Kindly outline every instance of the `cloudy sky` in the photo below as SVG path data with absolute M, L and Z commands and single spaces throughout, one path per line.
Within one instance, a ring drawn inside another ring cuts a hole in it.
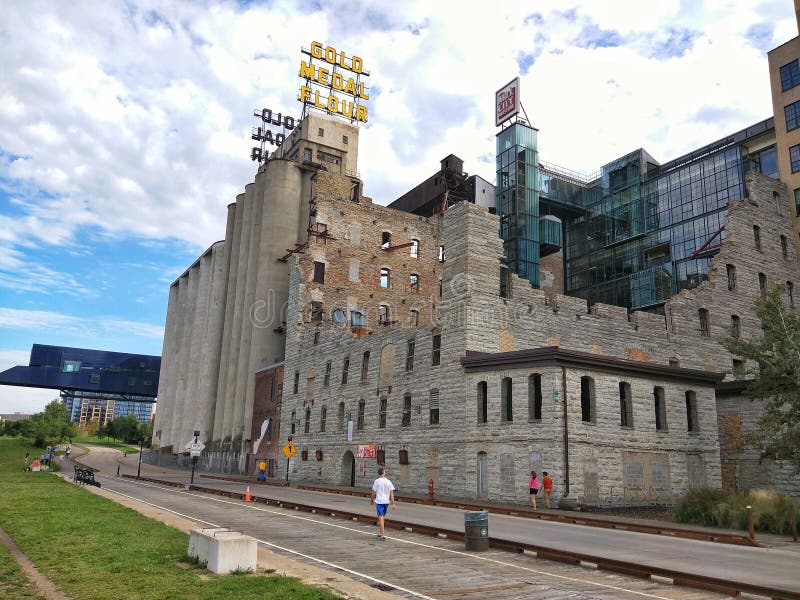
M 169 284 L 209 245 L 224 236 L 226 207 L 252 178 L 256 165 L 249 160 L 253 108 L 270 107 L 300 116 L 298 101 L 300 49 L 316 41 L 362 57 L 370 76 L 369 122 L 360 129 L 360 171 L 366 195 L 385 205 L 437 170 L 439 160 L 451 152 L 463 158 L 466 170 L 494 181 L 494 91 L 519 74 L 523 106 L 530 121 L 539 129 L 540 155 L 545 161 L 586 173 L 640 146 L 662 162 L 771 116 L 766 51 L 798 35 L 790 0 L 713 1 L 535 0 L 512 2 L 443 1 L 391 2 L 357 0 L 236 2 L 26 0 L 0 3 L 0 369 L 27 363 L 33 342 L 160 355 Z M 58 392 L 0 386 L 0 412 L 37 411 Z

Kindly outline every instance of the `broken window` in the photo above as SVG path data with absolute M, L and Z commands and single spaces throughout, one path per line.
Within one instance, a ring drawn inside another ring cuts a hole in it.
M 316 301 L 311 301 L 311 323 L 321 323 L 323 315 L 323 306 L 322 302 Z
M 360 310 L 351 311 L 351 326 L 356 327 L 364 326 L 365 316 L 364 312 Z
M 384 325 L 390 325 L 390 308 L 386 305 L 379 305 L 379 324 Z
M 542 402 L 541 374 L 531 374 L 528 379 L 528 420 L 535 421 L 541 420 Z
M 434 425 L 439 425 L 439 390 L 436 388 L 430 390 L 429 403 L 429 424 Z
M 440 364 L 441 346 L 441 334 L 433 335 L 432 342 L 432 366 L 436 366 Z
M 416 340 L 412 339 L 407 341 L 406 371 L 413 371 L 414 365 L 415 341 Z
M 361 377 L 361 381 L 366 381 L 368 377 L 369 365 L 370 352 L 366 350 L 363 354 L 362 361 Z
M 383 249 L 387 249 L 390 247 L 391 243 L 391 233 L 386 231 L 383 231 L 381 235 L 381 248 Z
M 740 317 L 736 315 L 731 315 L 731 336 L 735 338 L 740 338 Z
M 380 288 L 389 288 L 390 284 L 390 270 L 387 268 L 380 268 Z
M 378 428 L 385 428 L 386 426 L 387 402 L 387 398 L 383 396 L 380 400 L 379 409 L 379 417 Z
M 633 427 L 632 397 L 630 384 L 626 382 L 620 382 L 619 385 L 620 411 L 620 423 L 621 427 Z
M 710 331 L 709 310 L 702 308 L 697 312 L 699 313 L 700 329 L 700 334 L 705 337 L 710 337 Z
M 419 240 L 413 239 L 411 240 L 410 253 L 410 257 L 413 258 L 418 258 L 419 252 Z
M 346 316 L 344 310 L 337 308 L 332 311 L 332 323 L 341 325 L 346 323 Z
M 365 400 L 361 399 L 358 403 L 357 426 L 357 430 L 362 431 L 364 428 L 365 406 Z
M 407 393 L 403 396 L 402 421 L 401 426 L 406 427 L 410 426 L 411 422 L 411 395 Z
M 325 263 L 321 262 L 314 261 L 314 265 L 313 282 L 317 283 L 324 284 L 325 280 Z
M 728 291 L 736 291 L 736 267 L 731 264 L 727 264 L 726 266 L 728 286 Z
M 419 275 L 412 273 L 410 276 L 410 289 L 411 293 L 419 293 Z

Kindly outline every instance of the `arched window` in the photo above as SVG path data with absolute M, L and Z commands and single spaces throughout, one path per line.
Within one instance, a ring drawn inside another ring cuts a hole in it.
M 633 427 L 633 413 L 631 387 L 629 383 L 625 382 L 620 382 L 619 385 L 620 409 L 620 423 L 621 427 Z
M 513 409 L 512 386 L 512 379 L 507 377 L 501 381 L 501 422 L 513 422 Z
M 595 422 L 596 417 L 595 400 L 595 387 L 593 379 L 587 376 L 581 377 L 581 414 L 583 422 Z
M 531 374 L 528 379 L 528 420 L 535 421 L 541 420 L 542 404 L 541 374 Z
M 687 431 L 691 432 L 695 432 L 699 431 L 699 427 L 697 411 L 697 407 L 696 392 L 689 390 L 685 392 L 686 415 L 687 423 Z
M 488 420 L 488 406 L 487 381 L 480 381 L 477 385 L 477 422 L 480 424 L 485 424 Z

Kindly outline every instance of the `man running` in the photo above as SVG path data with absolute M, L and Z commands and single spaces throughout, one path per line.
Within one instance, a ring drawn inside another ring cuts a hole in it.
M 378 475 L 373 484 L 371 494 L 371 504 L 375 503 L 378 519 L 378 524 L 379 532 L 376 538 L 380 541 L 385 541 L 384 530 L 384 519 L 390 504 L 393 511 L 396 507 L 394 492 L 395 488 L 391 481 L 386 477 L 386 472 L 385 467 L 378 467 Z

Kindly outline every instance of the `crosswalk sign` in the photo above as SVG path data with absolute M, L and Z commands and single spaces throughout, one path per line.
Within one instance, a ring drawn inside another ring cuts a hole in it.
M 282 451 L 284 455 L 287 459 L 291 458 L 297 451 L 296 447 L 293 442 L 289 441 L 282 447 Z

